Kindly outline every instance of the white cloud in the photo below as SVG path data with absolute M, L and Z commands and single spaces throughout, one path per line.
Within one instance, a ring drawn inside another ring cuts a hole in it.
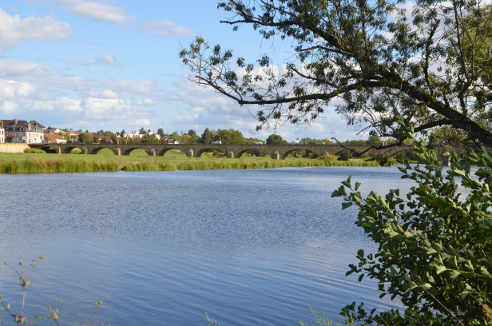
M 42 77 L 59 74 L 60 70 L 52 67 L 40 65 L 36 63 L 19 61 L 17 60 L 0 60 L 0 77 L 24 76 L 23 75 Z
M 25 97 L 37 90 L 36 87 L 27 83 L 19 82 L 8 80 L 0 80 L 0 101 L 7 99 L 14 99 L 18 97 Z
M 58 61 L 68 64 L 72 64 L 84 66 L 95 65 L 102 65 L 109 66 L 120 67 L 120 65 L 117 61 L 116 57 L 113 55 L 107 55 L 109 54 L 97 57 L 95 57 L 92 61 L 88 61 L 77 59 L 70 60 L 60 59 L 55 59 Z
M 196 31 L 179 25 L 179 24 L 173 21 L 165 20 L 148 20 L 141 23 L 129 25 L 123 25 L 122 27 L 132 31 L 134 31 L 152 34 L 154 37 L 165 38 L 174 36 L 178 35 L 187 36 L 191 36 L 196 35 Z
M 91 19 L 99 22 L 108 23 L 123 23 L 133 19 L 129 14 L 125 12 L 123 8 L 110 6 L 99 3 L 99 2 L 83 0 L 75 0 L 71 1 L 65 1 L 66 3 L 63 7 L 71 13 L 75 15 Z
M 110 99 L 92 98 L 88 98 L 84 100 L 85 112 L 84 113 L 86 118 L 93 119 L 103 119 L 122 120 L 130 118 L 136 116 L 150 114 L 150 112 L 144 108 L 134 108 L 124 103 L 124 101 L 120 99 Z
M 1 111 L 6 114 L 15 112 L 18 105 L 17 103 L 12 102 L 8 101 L 4 101 L 2 106 L 0 106 L 0 111 Z
M 98 91 L 93 90 L 89 92 L 89 96 L 95 98 L 120 98 L 120 95 L 116 92 L 112 90 L 107 89 L 100 92 L 96 92 Z
M 82 101 L 64 97 L 60 98 L 57 98 L 54 104 L 58 111 L 62 112 L 65 111 L 79 113 L 83 111 L 81 104 Z
M 100 65 L 117 66 L 118 64 L 115 56 L 113 55 L 103 55 L 103 56 L 95 58 L 94 64 Z
M 126 104 L 131 105 L 156 105 L 157 103 L 155 100 L 151 99 L 143 99 L 145 100 L 137 99 L 127 99 L 125 102 Z
M 129 125 L 138 126 L 150 126 L 150 120 L 149 120 L 145 118 L 141 118 L 143 119 L 139 119 L 135 121 L 134 122 L 129 124 Z
M 33 111 L 51 111 L 55 108 L 54 107 L 51 101 L 28 101 L 30 102 L 29 109 Z
M 57 21 L 51 17 L 28 17 L 22 20 L 18 15 L 12 16 L 0 8 L 0 51 L 6 51 L 16 46 L 22 41 L 36 41 L 45 42 L 49 40 L 63 40 L 72 36 L 73 32 L 72 26 L 64 22 Z

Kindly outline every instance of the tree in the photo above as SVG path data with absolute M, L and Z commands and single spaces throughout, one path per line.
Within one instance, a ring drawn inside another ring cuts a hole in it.
M 236 18 L 223 22 L 237 29 L 239 25 L 251 25 L 264 38 L 288 39 L 293 45 L 291 61 L 285 63 L 286 72 L 279 68 L 267 54 L 259 58 L 257 68 L 242 57 L 233 58 L 232 50 L 223 50 L 219 44 L 211 48 L 202 37 L 197 37 L 187 49 L 182 49 L 180 56 L 193 73 L 190 79 L 199 85 L 212 88 L 241 105 L 253 105 L 261 107 L 257 112 L 258 129 L 280 121 L 289 121 L 295 124 L 312 122 L 324 113 L 331 100 L 340 99 L 344 103 L 335 105 L 337 113 L 344 115 L 348 124 L 376 132 L 381 137 L 392 137 L 400 145 L 405 138 L 392 118 L 402 116 L 406 124 L 414 127 L 416 132 L 425 133 L 435 127 L 448 126 L 465 131 L 467 137 L 492 147 L 491 118 L 492 96 L 489 91 L 492 81 L 492 69 L 489 61 L 492 36 L 492 15 L 490 6 L 477 5 L 476 0 L 418 1 L 412 8 L 413 19 L 408 19 L 398 0 L 383 0 L 375 2 L 352 0 L 253 0 L 246 2 L 239 0 L 220 1 L 218 6 Z
M 121 137 L 123 137 L 126 133 L 127 132 L 123 129 L 120 133 Z
M 157 134 L 159 134 L 161 138 L 164 137 L 164 132 L 163 128 L 159 128 L 157 132 Z
M 266 140 L 266 143 L 269 144 L 287 144 L 287 141 L 283 140 L 284 139 L 280 136 L 275 134 L 271 134 Z
M 100 142 L 100 138 L 96 136 L 92 136 L 93 140 L 92 142 L 97 143 L 99 143 Z
M 241 144 L 245 143 L 245 140 L 243 135 L 241 131 L 232 129 L 218 129 L 215 138 L 217 140 L 221 140 L 223 144 Z
M 93 136 L 88 133 L 82 133 L 78 135 L 78 139 L 80 143 L 92 143 L 93 141 Z
M 69 134 L 64 132 L 59 132 L 59 135 L 65 138 L 66 141 L 71 141 L 71 138 Z
M 102 142 L 109 142 L 111 139 L 108 137 L 107 136 L 103 136 L 101 139 Z
M 206 128 L 203 133 L 201 137 L 201 142 L 204 144 L 211 144 L 213 140 L 212 141 L 212 136 L 209 130 L 209 128 Z
M 181 140 L 181 136 L 175 131 L 176 132 L 173 132 L 170 136 L 171 139 Z
M 159 142 L 155 134 L 147 134 L 142 138 L 141 139 L 141 143 L 154 144 L 158 144 Z
M 110 131 L 105 131 L 104 134 L 104 136 L 109 137 L 107 138 L 112 139 L 115 135 L 116 134 Z
M 492 243 L 491 239 L 492 219 L 489 208 L 492 201 L 492 159 L 483 147 L 479 155 L 471 151 L 468 164 L 461 161 L 454 151 L 452 156 L 453 166 L 446 176 L 442 166 L 437 162 L 437 151 L 426 149 L 425 140 L 417 141 L 412 131 L 404 132 L 412 139 L 415 146 L 415 157 L 420 165 L 410 165 L 408 160 L 403 161 L 404 166 L 399 168 L 403 177 L 415 181 L 408 194 L 400 194 L 399 190 L 392 190 L 384 197 L 372 192 L 364 199 L 358 190 L 360 183 L 352 185 L 350 176 L 331 196 L 344 197 L 343 210 L 353 205 L 360 211 L 356 223 L 378 246 L 377 252 L 368 254 L 361 249 L 357 253 L 358 264 L 350 265 L 350 271 L 346 274 L 360 273 L 359 282 L 365 276 L 376 279 L 382 296 L 399 297 L 405 308 L 401 313 L 394 310 L 379 312 L 375 309 L 368 313 L 362 305 L 356 308 L 356 302 L 342 309 L 349 322 L 361 321 L 383 325 L 490 325 L 492 321 L 492 304 L 490 300 L 492 293 Z M 465 198 L 459 199 L 458 179 L 463 188 L 468 188 L 470 194 Z M 471 164 L 482 166 L 474 173 L 479 179 L 471 177 Z
M 140 134 L 146 134 L 147 133 L 144 127 L 141 127 L 139 133 Z

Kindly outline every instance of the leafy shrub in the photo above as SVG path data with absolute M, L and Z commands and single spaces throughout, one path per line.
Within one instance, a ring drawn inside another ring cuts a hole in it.
M 319 159 L 324 161 L 327 162 L 337 161 L 338 160 L 338 156 L 334 155 L 322 155 L 324 156 L 320 156 Z
M 389 166 L 397 164 L 399 162 L 393 157 L 389 155 L 391 154 L 385 153 L 379 153 L 375 158 L 381 166 Z
M 350 150 L 346 150 L 338 154 L 338 160 L 345 161 L 346 161 L 353 157 L 352 152 Z
M 24 153 L 33 153 L 42 154 L 46 154 L 46 151 L 42 150 L 43 149 L 31 148 L 26 148 L 25 150 L 24 148 Z
M 342 314 L 346 316 L 348 323 L 360 322 L 384 325 L 492 325 L 492 214 L 490 210 L 492 202 L 492 159 L 484 149 L 478 154 L 471 152 L 465 165 L 453 151 L 452 156 L 453 167 L 445 175 L 437 160 L 438 154 L 436 150 L 427 150 L 425 140 L 417 141 L 412 133 L 404 129 L 415 145 L 414 154 L 420 165 L 411 166 L 405 158 L 404 166 L 399 168 L 404 177 L 416 182 L 407 195 L 401 195 L 399 190 L 392 190 L 384 197 L 372 192 L 364 199 L 358 190 L 360 182 L 352 186 L 350 177 L 331 195 L 344 197 L 343 210 L 355 204 L 359 212 L 356 225 L 363 228 L 365 232 L 378 246 L 377 252 L 366 255 L 362 249 L 357 252 L 359 263 L 351 265 L 348 274 L 355 273 L 360 274 L 359 281 L 365 276 L 376 279 L 382 297 L 386 295 L 400 299 L 405 308 L 402 312 L 394 310 L 378 312 L 376 308 L 369 312 L 361 305 L 357 308 L 355 302 L 345 307 Z M 471 193 L 461 201 L 456 181 L 461 181 L 461 186 Z M 479 179 L 470 177 L 470 164 L 482 166 L 475 174 Z
M 82 150 L 78 149 L 79 148 L 75 148 L 71 150 L 70 154 L 82 154 Z

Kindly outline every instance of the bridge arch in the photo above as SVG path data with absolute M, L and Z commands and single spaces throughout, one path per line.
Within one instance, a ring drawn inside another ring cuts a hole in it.
M 160 156 L 164 156 L 170 151 L 178 149 L 179 150 L 178 148 L 162 148 L 161 150 L 157 150 L 157 154 L 155 155 Z
M 110 151 L 105 151 L 107 152 L 111 151 L 111 153 L 115 154 L 112 148 L 109 148 L 105 146 L 106 147 L 98 146 L 93 148 L 92 148 L 89 153 L 90 154 L 97 154 L 102 150 L 108 149 Z
M 141 148 L 139 147 L 130 147 L 125 149 L 122 155 L 130 155 L 133 151 L 137 150 L 141 150 Z M 148 154 L 149 154 L 149 151 L 143 150 Z
M 201 157 L 204 153 L 209 151 L 212 150 L 221 152 L 226 157 L 228 150 L 225 148 L 209 147 L 205 147 L 207 148 L 204 148 L 197 150 L 196 154 L 195 152 L 196 157 Z
M 258 157 L 269 156 L 269 153 L 263 149 L 258 148 L 258 145 L 254 146 L 256 147 L 251 147 L 251 148 L 242 146 L 241 149 L 235 151 L 235 158 L 239 158 L 247 153 L 251 151 L 253 153 L 249 153 Z
M 66 154 L 70 154 L 74 149 L 79 149 L 82 153 L 83 151 L 81 150 L 83 149 L 78 146 L 71 146 L 64 148 L 64 149 L 62 153 Z M 52 148 L 51 146 L 50 148 Z

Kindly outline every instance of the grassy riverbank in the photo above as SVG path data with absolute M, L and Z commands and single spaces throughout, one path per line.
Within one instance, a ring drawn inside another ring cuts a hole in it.
M 159 171 L 192 170 L 239 169 L 252 169 L 319 166 L 380 166 L 376 161 L 325 161 L 317 159 L 297 158 L 288 158 L 284 160 L 273 160 L 268 157 L 242 157 L 238 159 L 219 158 L 211 156 L 194 157 L 190 158 L 182 153 L 174 153 L 161 157 L 150 157 L 143 153 L 133 153 L 129 156 L 117 156 L 110 153 L 101 153 L 97 155 L 56 154 L 0 153 L 0 173 L 41 173 L 78 172 L 129 171 Z

